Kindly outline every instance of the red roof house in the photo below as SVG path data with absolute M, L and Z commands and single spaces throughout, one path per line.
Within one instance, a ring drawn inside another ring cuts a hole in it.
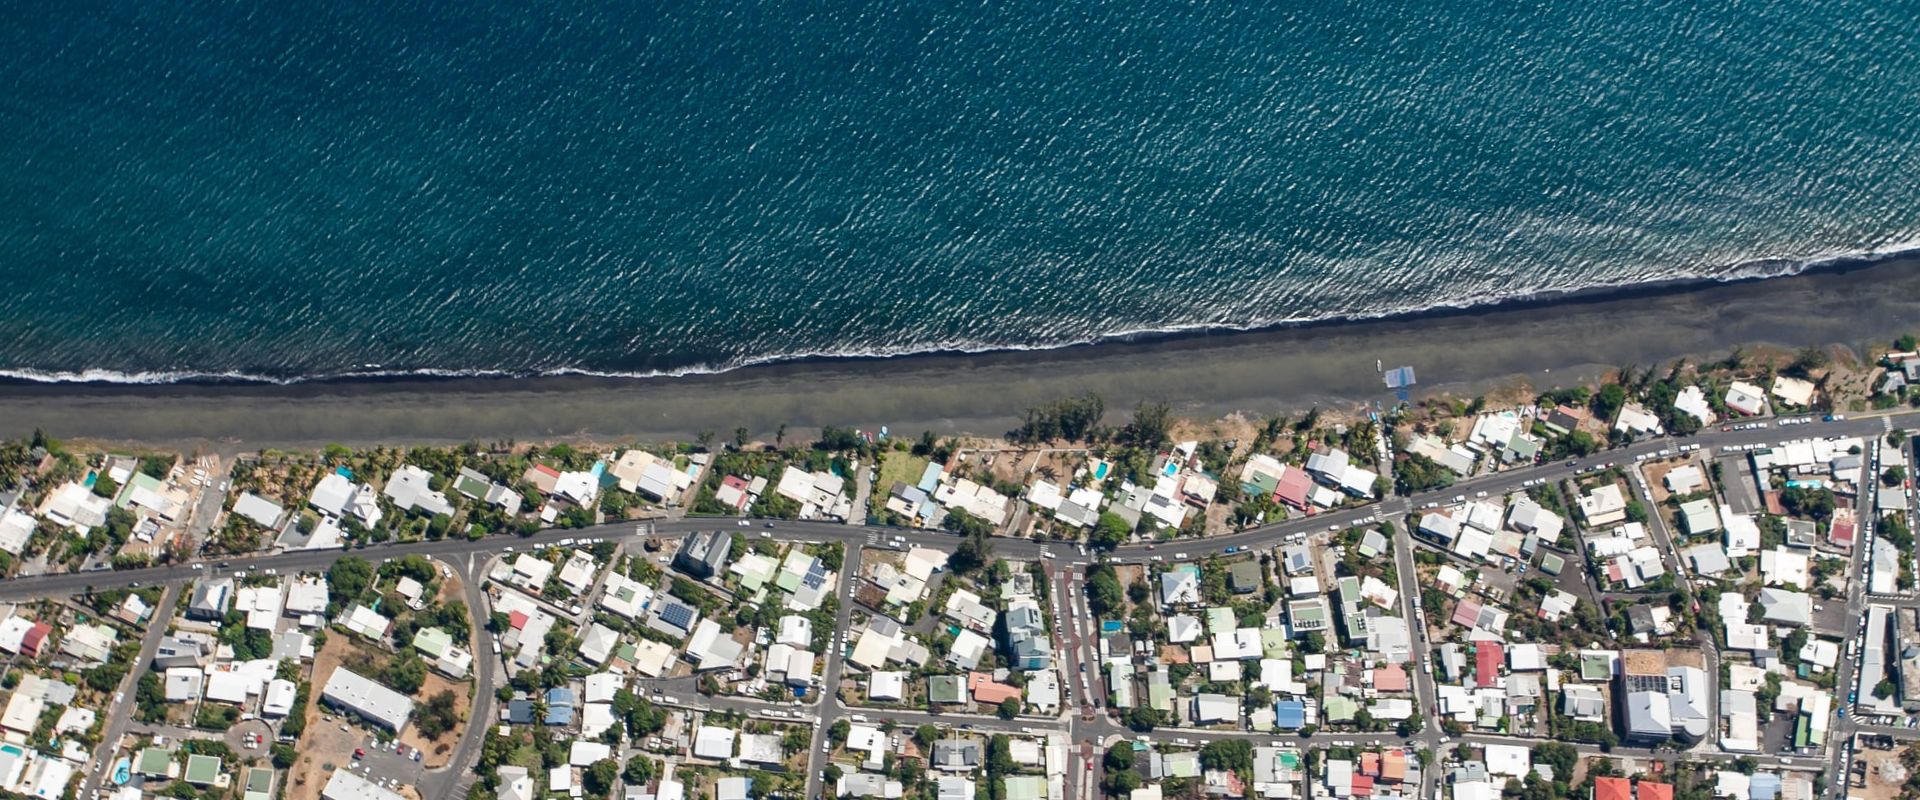
M 1856 526 L 1854 518 L 1849 515 L 1834 514 L 1829 531 L 1829 542 L 1836 546 L 1850 549 L 1854 546 L 1856 533 Z
M 37 623 L 24 634 L 21 644 L 21 652 L 29 657 L 38 658 L 48 636 L 52 630 L 51 626 L 45 623 Z
M 1289 466 L 1280 477 L 1274 496 L 1277 501 L 1305 511 L 1309 505 L 1309 496 L 1312 486 L 1311 478 L 1302 468 Z
M 1637 795 L 1639 800 L 1673 800 L 1674 793 L 1673 786 L 1669 784 L 1642 780 L 1637 785 Z
M 1395 663 L 1373 670 L 1373 682 L 1375 690 L 1383 692 L 1404 692 L 1408 690 L 1408 676 L 1403 666 Z
M 996 682 L 987 673 L 973 672 L 968 675 L 968 687 L 977 702 L 988 704 L 997 705 L 1008 699 L 1019 698 L 1022 691 L 1017 687 Z
M 1631 785 L 1628 779 L 1617 777 L 1595 777 L 1593 800 L 1633 800 Z
M 555 468 L 545 465 L 535 465 L 526 471 L 522 476 L 525 481 L 535 486 L 535 488 L 543 494 L 551 494 L 556 488 L 561 473 Z
M 1405 781 L 1407 769 L 1407 761 L 1405 751 L 1400 749 L 1395 749 L 1386 752 L 1383 757 L 1380 777 L 1383 782 L 1397 783 Z
M 1500 667 L 1505 663 L 1503 647 L 1499 643 L 1482 641 L 1475 645 L 1476 668 L 1476 682 L 1478 687 L 1486 688 L 1498 685 Z

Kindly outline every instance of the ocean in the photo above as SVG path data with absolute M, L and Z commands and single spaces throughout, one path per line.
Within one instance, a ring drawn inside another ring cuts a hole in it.
M 799 358 L 1044 348 L 1122 337 L 1390 315 L 1611 286 L 1792 272 L 1830 259 L 1909 249 L 1920 235 L 1920 51 L 1911 2 L 1263 3 L 1226 2 L 870 3 L 831 0 L 243 2 L 239 0 L 112 3 L 12 4 L 0 51 L 0 375 L 29 380 L 166 381 L 218 378 L 288 381 L 359 375 L 682 374 Z

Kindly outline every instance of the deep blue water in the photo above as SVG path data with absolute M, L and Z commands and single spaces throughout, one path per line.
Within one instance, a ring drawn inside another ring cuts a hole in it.
M 708 0 L 677 2 L 159 2 L 10 3 L 0 50 L 0 369 L 20 373 L 245 373 L 285 377 L 369 370 L 648 372 L 719 368 L 791 356 L 1054 346 L 1127 333 L 1372 315 L 1665 278 L 1730 275 L 1756 259 L 1809 260 L 1902 247 L 1920 239 L 1920 7 L 1910 2 L 1542 3 L 904 3 Z

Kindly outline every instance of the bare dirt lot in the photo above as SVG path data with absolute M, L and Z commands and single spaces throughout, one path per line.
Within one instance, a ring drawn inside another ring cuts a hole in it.
M 460 724 L 435 739 L 429 739 L 421 735 L 417 727 L 410 725 L 404 730 L 400 738 L 402 743 L 423 753 L 422 763 L 428 770 L 445 766 L 464 732 L 465 724 Z M 470 683 L 465 681 L 454 682 L 436 673 L 428 673 L 419 698 L 431 697 L 443 691 L 452 691 L 456 698 L 455 707 L 462 710 L 461 715 L 469 714 L 472 707 L 471 698 L 472 691 Z
M 1855 758 L 1867 764 L 1865 787 L 1853 786 L 1850 780 L 1848 796 L 1860 800 L 1893 800 L 1900 795 L 1902 786 L 1908 777 L 1908 770 L 1900 761 L 1900 750 L 1880 750 L 1864 747 L 1856 750 Z
M 298 746 L 300 757 L 289 770 L 286 800 L 317 800 L 332 770 L 350 763 L 353 750 L 364 737 L 364 733 L 352 730 L 342 731 L 340 722 L 328 721 L 318 702 L 318 687 L 322 687 L 352 648 L 345 635 L 331 635 L 316 655 L 311 680 L 309 703 L 304 711 L 306 720 L 305 731 Z

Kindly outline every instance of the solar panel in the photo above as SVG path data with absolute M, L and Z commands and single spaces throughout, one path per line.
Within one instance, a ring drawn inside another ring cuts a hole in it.
M 689 627 L 692 620 L 692 609 L 683 605 L 674 604 L 662 609 L 660 616 L 662 620 L 673 626 L 683 628 Z
M 807 573 L 803 577 L 803 583 L 810 588 L 818 589 L 823 586 L 827 576 L 827 572 L 823 564 L 816 560 L 810 567 Z

